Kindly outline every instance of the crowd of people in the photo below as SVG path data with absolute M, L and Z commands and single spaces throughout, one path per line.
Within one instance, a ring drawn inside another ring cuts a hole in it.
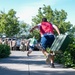
M 26 39 L 21 39 L 9 38 L 3 38 L 5 39 L 0 38 L 0 44 L 5 44 L 11 47 L 9 48 L 12 50 L 19 50 L 23 51 L 28 50 L 27 43 L 28 45 L 28 40 Z

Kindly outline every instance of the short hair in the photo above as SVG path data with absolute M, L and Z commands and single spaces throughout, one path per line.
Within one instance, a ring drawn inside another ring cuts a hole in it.
M 42 18 L 42 22 L 47 22 L 47 18 Z

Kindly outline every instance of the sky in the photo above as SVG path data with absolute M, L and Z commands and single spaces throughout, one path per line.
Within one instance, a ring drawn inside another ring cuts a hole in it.
M 39 7 L 43 7 L 43 4 L 47 5 L 46 6 L 50 5 L 52 9 L 53 10 L 58 9 L 56 10 L 61 11 L 61 9 L 65 10 L 66 13 L 67 11 L 68 17 L 67 15 L 67 20 L 65 21 L 70 21 L 71 23 L 71 24 L 75 25 L 75 0 L 0 0 L 0 11 L 4 11 L 5 13 L 9 13 L 7 12 L 11 9 L 14 9 L 16 12 L 16 16 L 19 17 L 20 22 L 21 21 L 23 21 L 28 24 L 31 24 L 32 18 L 33 17 L 37 15 Z

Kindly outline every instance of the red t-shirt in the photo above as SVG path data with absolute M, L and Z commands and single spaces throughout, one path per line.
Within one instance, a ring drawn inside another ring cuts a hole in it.
M 54 29 L 51 23 L 49 22 L 41 22 L 40 29 L 40 34 L 43 35 L 48 33 L 53 34 L 54 34 Z

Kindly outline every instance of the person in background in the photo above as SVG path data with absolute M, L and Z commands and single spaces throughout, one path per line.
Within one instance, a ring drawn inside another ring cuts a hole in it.
M 20 49 L 21 51 L 25 51 L 25 40 L 23 39 L 21 39 L 20 45 Z
M 52 24 L 46 20 L 48 19 L 46 18 L 42 18 L 42 22 L 36 26 L 35 26 L 29 31 L 32 32 L 35 28 L 36 30 L 36 28 L 40 30 L 41 39 L 40 44 L 42 45 L 38 48 L 40 48 L 41 51 L 42 49 L 43 54 L 47 57 L 46 60 L 47 63 L 51 62 L 49 63 L 51 63 L 51 67 L 54 68 L 55 67 L 54 64 L 54 55 L 51 53 L 54 53 L 50 50 L 52 52 L 48 53 L 46 49 L 48 46 L 50 48 L 55 38 L 54 31 L 55 29 L 59 36 L 60 34 L 60 32 L 57 26 Z M 52 55 L 51 56 L 51 54 L 52 54 Z
M 14 50 L 15 50 L 16 44 L 16 39 L 13 38 L 11 41 L 11 49 Z
M 16 50 L 20 50 L 20 46 L 21 42 L 20 44 L 20 39 L 17 39 L 16 42 Z
M 4 44 L 8 45 L 8 38 L 5 38 L 4 43 Z
M 28 57 L 29 55 L 32 51 L 33 51 L 35 46 L 36 46 L 37 42 L 36 38 L 35 40 L 35 35 L 34 37 L 29 39 L 29 50 L 27 54 Z

